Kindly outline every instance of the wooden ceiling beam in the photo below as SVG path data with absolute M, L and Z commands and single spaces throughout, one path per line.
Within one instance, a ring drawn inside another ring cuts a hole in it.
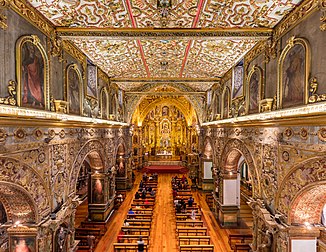
M 222 39 L 253 38 L 268 39 L 272 34 L 273 29 L 267 28 L 199 28 L 171 29 L 149 28 L 120 28 L 116 29 L 110 28 L 91 28 L 57 27 L 56 30 L 59 37 L 66 39 L 79 38 L 83 37 L 101 39 L 123 40 L 146 39 L 172 39 L 176 40 L 205 39 L 215 39 L 217 38 Z

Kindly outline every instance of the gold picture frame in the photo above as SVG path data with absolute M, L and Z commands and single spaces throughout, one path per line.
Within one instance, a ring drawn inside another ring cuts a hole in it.
M 104 87 L 103 87 L 100 92 L 100 103 L 101 115 L 102 119 L 108 119 L 109 115 L 109 97 L 107 89 Z M 104 103 L 104 96 L 106 100 L 106 101 L 105 105 Z M 105 111 L 104 108 L 104 104 L 105 106 Z M 107 113 L 104 113 L 105 112 Z
M 65 99 L 68 103 L 68 113 L 78 115 L 82 115 L 83 109 L 83 80 L 82 75 L 79 69 L 77 64 L 73 63 L 74 64 L 71 64 L 66 67 L 65 80 Z M 77 97 L 80 100 L 78 101 L 77 102 Z M 78 105 L 79 109 L 75 107 Z M 78 97 L 77 95 L 77 90 L 78 92 Z M 75 92 L 74 95 L 73 94 L 72 96 L 73 92 Z M 73 112 L 72 110 L 73 107 Z
M 16 65 L 17 87 L 17 106 L 24 106 L 35 109 L 50 110 L 49 66 L 49 60 L 46 52 L 38 36 L 36 35 L 22 36 L 17 40 L 16 47 Z
M 309 75 L 311 63 L 311 51 L 309 43 L 306 39 L 302 38 L 297 38 L 294 36 L 287 40 L 287 44 L 283 49 L 278 61 L 278 72 L 277 95 L 277 108 L 280 109 L 284 108 L 283 100 L 289 96 L 289 94 L 294 95 L 298 93 L 292 90 L 288 90 L 295 85 L 298 90 L 301 78 L 302 78 L 304 91 L 302 99 L 302 105 L 307 104 L 309 97 Z M 300 48 L 298 47 L 302 47 L 304 51 L 304 65 L 300 66 L 302 63 L 298 57 Z M 298 102 L 299 97 L 293 97 L 297 99 L 295 100 L 289 99 L 291 103 L 291 106 L 286 106 L 288 107 L 301 105 Z M 285 71 L 284 66 L 285 59 L 289 62 L 288 67 Z M 283 79 L 284 71 L 287 75 Z M 303 76 L 299 76 L 301 72 L 303 72 Z M 298 94 L 302 94 L 302 90 L 301 89 Z M 289 54 L 290 59 L 286 59 Z M 284 86 L 283 84 L 284 80 L 286 82 Z M 302 68 L 302 71 L 298 68 Z M 295 49 L 296 51 L 292 51 Z
M 97 66 L 93 65 L 87 65 L 87 81 L 85 82 L 84 91 L 85 96 L 86 96 L 92 99 L 98 100 L 98 77 L 97 79 L 98 74 L 98 70 Z
M 244 71 L 245 73 L 244 69 L 243 60 L 237 64 L 237 65 L 232 68 L 232 78 L 231 93 L 231 98 L 232 100 L 239 99 L 244 96 L 245 91 L 244 88 Z
M 253 65 L 247 76 L 246 81 L 246 88 L 245 86 L 246 94 L 246 113 L 249 114 L 254 113 L 258 113 L 259 111 L 259 104 L 262 99 L 264 99 L 264 80 L 263 69 L 257 65 Z M 257 100 L 252 100 L 252 88 L 253 84 L 257 85 L 255 92 L 257 95 Z M 252 102 L 256 102 L 256 106 L 255 108 L 251 108 Z
M 230 112 L 231 94 L 229 87 L 226 86 L 223 91 L 222 98 L 222 102 L 221 111 L 222 119 L 226 119 L 229 118 Z M 227 103 L 228 103 L 227 108 L 228 110 L 226 114 L 225 112 L 225 107 L 226 109 L 225 103 L 226 99 L 225 97 L 226 93 L 228 97 L 227 98 Z

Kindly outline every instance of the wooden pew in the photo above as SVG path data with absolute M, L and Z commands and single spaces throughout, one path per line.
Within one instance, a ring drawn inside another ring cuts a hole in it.
M 102 235 L 101 229 L 99 228 L 76 228 L 75 231 L 75 236 L 83 236 L 92 235 L 96 237 L 101 237 Z
M 84 228 L 100 228 L 103 233 L 105 233 L 107 231 L 106 222 L 102 222 L 86 221 L 82 221 L 81 223 L 81 227 Z
M 179 243 L 179 247 L 181 245 L 191 245 L 200 244 L 205 245 L 203 244 L 209 245 L 210 243 L 210 236 L 179 236 L 178 239 Z
M 114 245 L 114 251 L 117 252 L 126 252 L 128 251 L 133 252 L 137 251 L 138 246 L 137 243 L 116 243 L 112 244 Z M 146 252 L 148 251 L 147 244 L 145 244 L 144 247 L 144 251 Z
M 127 214 L 127 218 L 130 219 L 150 219 L 152 218 L 152 214 L 151 213 L 149 214 Z
M 144 203 L 146 200 L 151 203 L 154 203 L 155 202 L 155 198 L 149 198 L 143 199 L 139 198 L 141 199 L 134 199 L 133 202 L 135 204 L 139 203 L 140 204 L 144 204 Z
M 150 235 L 150 227 L 133 226 L 130 226 L 126 227 L 121 227 L 121 229 L 125 234 L 136 235 Z
M 180 245 L 180 250 L 178 251 L 183 252 L 203 252 L 201 251 L 209 252 L 213 252 L 214 250 L 214 245 Z
M 176 220 L 182 220 L 191 219 L 191 216 L 192 215 L 188 214 L 180 213 L 182 214 L 178 213 L 176 215 Z M 195 217 L 197 221 L 198 220 L 201 220 L 202 218 L 202 217 L 201 213 L 197 213 Z
M 135 214 L 153 214 L 153 209 L 151 208 L 132 208 L 133 212 L 135 212 Z
M 175 230 L 177 231 L 177 235 L 182 236 L 207 236 L 207 227 L 198 227 L 194 228 L 188 227 L 179 227 Z
M 229 233 L 228 236 L 228 242 L 231 248 L 234 249 L 234 245 L 238 243 L 251 243 L 253 238 L 252 234 L 248 233 Z
M 136 208 L 136 206 L 139 206 L 141 208 L 154 208 L 155 204 L 154 202 L 149 202 L 148 204 L 138 203 L 140 204 L 136 203 L 132 203 L 131 206 L 131 208 Z
M 150 219 L 126 219 L 130 226 L 144 226 L 151 227 L 152 220 Z
M 247 243 L 235 243 L 234 246 L 234 252 L 243 251 L 241 252 L 245 251 L 247 252 L 251 251 L 251 248 L 249 244 Z
M 180 227 L 203 227 L 203 221 L 199 220 L 188 220 L 186 221 L 176 221 L 177 228 Z
M 119 236 L 119 238 L 120 241 L 117 243 L 137 243 L 137 242 L 139 239 L 139 235 L 123 235 Z M 142 240 L 146 243 L 144 244 L 149 244 L 149 242 L 150 240 L 148 235 L 142 235 Z

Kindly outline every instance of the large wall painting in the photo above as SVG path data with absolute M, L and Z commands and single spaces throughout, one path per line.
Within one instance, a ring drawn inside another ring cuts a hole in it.
M 45 51 L 38 37 L 34 35 L 30 36 L 25 36 L 21 38 L 17 41 L 16 50 L 17 55 L 16 66 L 18 84 L 17 101 L 18 105 L 30 108 L 37 109 L 49 109 L 49 94 L 48 82 L 49 75 L 48 73 L 49 69 L 49 65 L 47 56 Z
M 81 113 L 82 103 L 82 80 L 80 72 L 77 65 L 76 64 L 72 64 L 68 66 L 67 71 L 67 78 L 66 76 L 67 82 L 66 84 L 67 88 L 66 90 L 67 96 L 66 98 L 69 103 L 69 113 L 71 114 L 80 115 Z
M 234 99 L 243 96 L 243 84 L 244 70 L 242 60 L 238 65 L 234 67 L 233 71 L 232 82 L 232 99 Z
M 299 38 L 291 37 L 288 41 L 280 56 L 278 74 L 278 108 L 286 108 L 290 107 L 299 106 L 307 103 L 308 99 L 308 80 L 310 65 L 310 47 L 308 43 L 305 39 Z
M 86 91 L 86 95 L 93 98 L 97 99 L 98 95 L 97 80 L 97 67 L 92 65 L 89 65 L 87 66 L 88 78 Z
M 248 86 L 247 91 L 248 89 L 247 97 L 249 97 L 249 102 L 246 103 L 249 105 L 249 113 L 258 113 L 259 109 L 259 101 L 264 98 L 263 97 L 263 76 L 262 69 L 256 65 L 252 67 L 252 68 L 248 75 L 247 84 Z

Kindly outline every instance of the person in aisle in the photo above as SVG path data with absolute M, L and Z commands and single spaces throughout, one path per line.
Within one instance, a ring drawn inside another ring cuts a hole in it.
M 193 209 L 191 213 L 191 218 L 192 220 L 196 220 L 196 213 L 194 209 Z
M 142 239 L 142 236 L 140 236 L 138 242 L 137 240 L 138 250 L 136 251 L 140 252 L 144 252 L 145 243 L 144 242 Z

